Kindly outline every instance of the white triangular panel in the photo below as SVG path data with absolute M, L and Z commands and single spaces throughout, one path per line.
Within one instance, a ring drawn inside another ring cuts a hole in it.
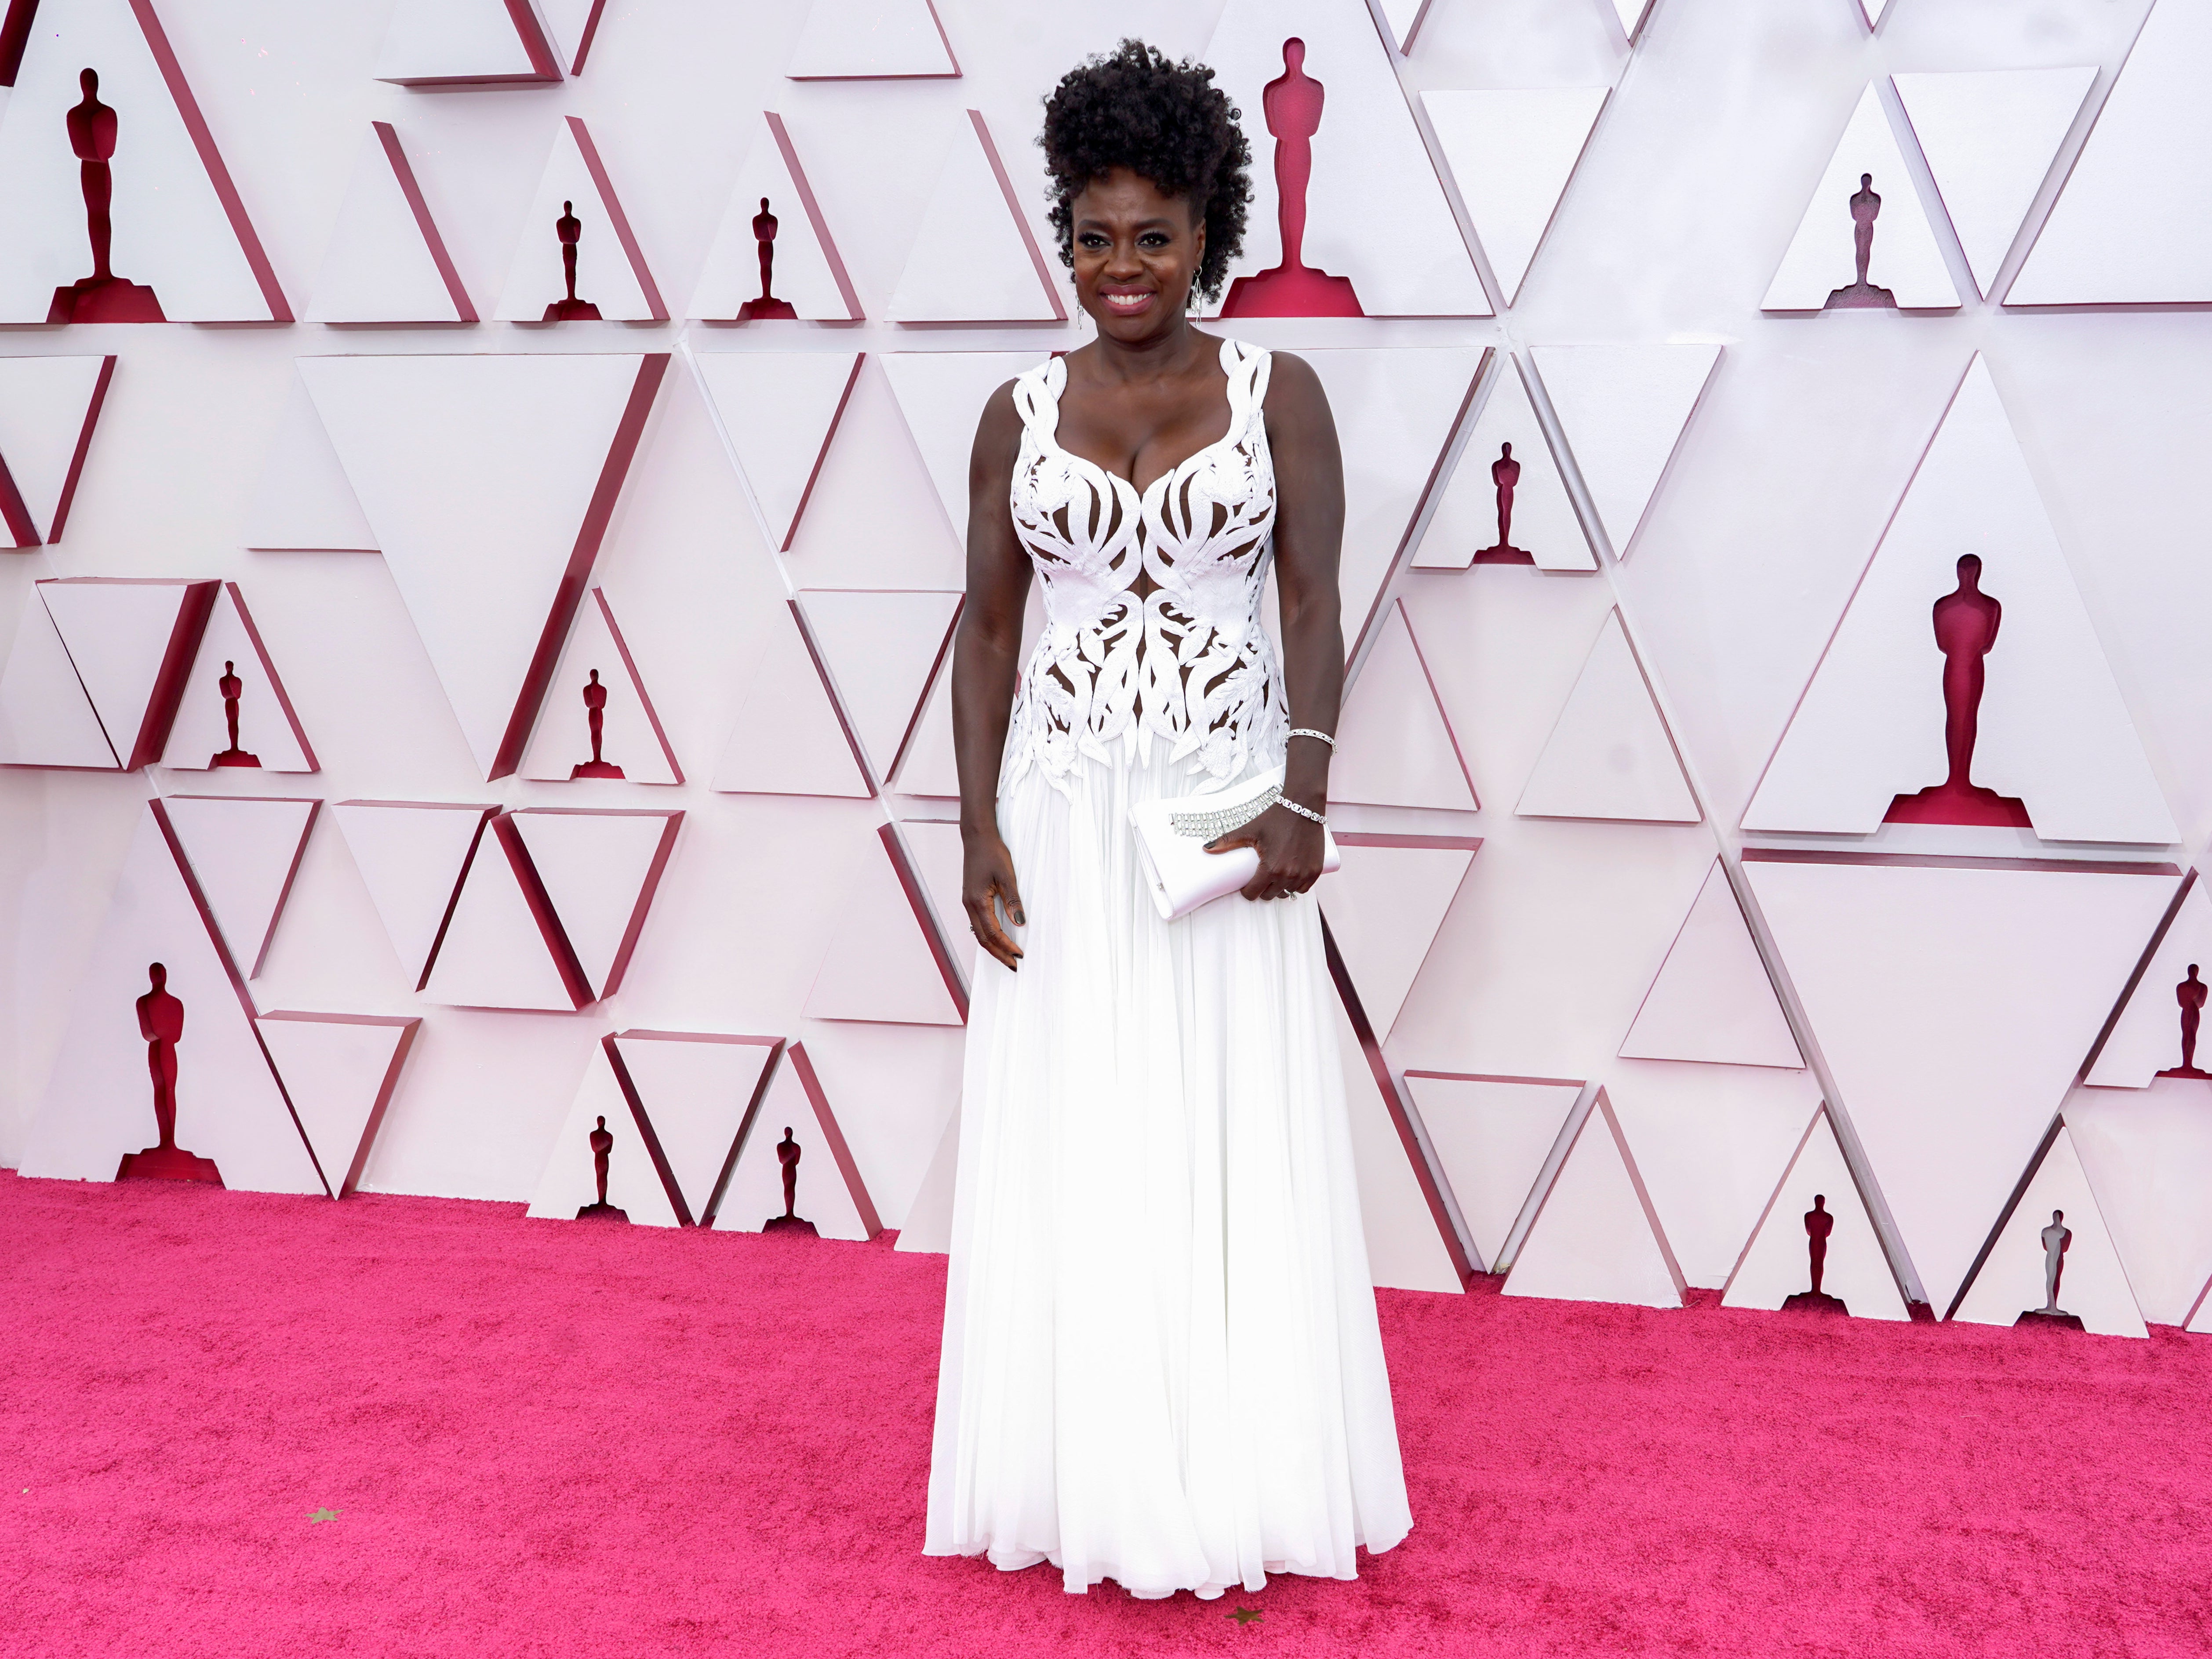
M 220 796 L 170 796 L 161 803 L 233 961 L 243 978 L 258 975 L 302 855 L 319 802 L 313 800 Z
M 607 1203 L 623 1213 L 631 1224 L 673 1227 L 681 1224 L 603 1044 L 594 1044 L 574 1101 L 554 1141 L 526 1214 L 532 1218 L 570 1220 L 598 1201 L 596 1158 L 590 1139 L 600 1120 L 613 1140 L 608 1159 Z
M 927 698 L 893 786 L 897 793 L 939 798 L 958 797 L 957 765 L 951 718 L 951 676 L 948 667 L 941 669 Z
M 697 352 L 693 357 L 772 548 L 787 552 L 860 372 L 863 353 Z
M 1804 1220 L 1819 1196 L 1833 1219 L 1823 1262 L 1822 1293 L 1842 1301 L 1851 1316 L 1905 1322 L 1911 1316 L 1861 1200 L 1824 1105 L 1817 1109 L 1723 1291 L 1723 1306 L 1779 1310 L 1788 1298 L 1810 1291 L 1809 1236 Z
M 378 79 L 410 86 L 489 86 L 558 82 L 561 73 L 532 6 L 514 0 L 398 0 L 372 73 Z
M 767 616 L 765 638 L 753 654 L 754 666 L 728 739 L 717 763 L 711 787 L 719 792 L 817 795 L 866 799 L 874 793 L 790 607 L 779 604 Z
M 1898 74 L 1892 78 L 1977 283 L 1988 293 L 2097 75 L 2093 65 L 2051 69 Z
M 1480 808 L 1463 756 L 1441 705 L 1402 603 L 1393 603 L 1382 616 L 1378 638 L 1346 699 L 1330 767 L 1329 796 L 1333 801 L 1473 812 Z
M 1866 1158 L 1930 1303 L 1948 1307 L 2174 892 L 2177 879 L 2159 865 L 2008 868 L 1960 863 L 1883 864 L 1835 855 L 1815 859 L 1763 857 L 1753 849 L 1742 866 Z
M 304 381 L 295 374 L 262 470 L 241 539 L 250 549 L 376 551 L 376 539 Z
M 906 1024 L 957 1026 L 963 1021 L 922 925 L 884 847 L 872 835 L 839 889 L 845 897 L 830 947 L 814 980 L 804 1009 L 808 1018 Z
M 1626 39 L 1632 45 L 1655 0 L 1612 0 L 1613 7 Z M 1862 0 L 1863 4 L 1872 3 L 1878 8 L 1887 3 L 1887 0 Z
M 522 355 L 386 355 L 301 359 L 300 367 L 472 753 L 489 778 L 518 761 L 532 708 L 524 706 L 535 674 L 550 675 L 551 661 L 539 661 L 549 622 L 586 580 L 610 513 L 667 360 L 659 355 L 549 353 Z
M 947 78 L 961 74 L 931 0 L 812 0 L 805 24 L 786 70 L 787 77 L 799 80 Z
M 1958 584 L 1957 560 L 1971 553 L 1983 559 L 1980 588 L 2003 606 L 1999 642 L 1987 655 L 1971 778 L 1977 784 L 2024 802 L 2037 835 L 2053 840 L 2171 843 L 2179 836 L 1985 363 L 1975 357 L 1785 731 L 1742 822 L 1747 830 L 1867 834 L 1879 827 L 1895 797 L 1942 783 L 1947 775 L 1941 657 L 1929 620 L 1931 605 Z
M 1513 304 L 1610 92 L 1607 87 L 1429 92 L 1421 94 L 1433 130 L 1506 305 Z
M 960 594 L 935 591 L 854 590 L 808 590 L 798 600 L 837 695 L 877 778 L 888 777 L 920 713 L 921 700 L 949 644 L 950 631 L 961 603 Z
M 67 112 L 82 100 L 80 71 L 96 65 L 100 102 L 116 113 L 118 138 L 111 171 L 112 274 L 151 290 L 161 318 L 170 322 L 291 322 L 293 317 L 153 7 L 127 0 L 40 0 L 0 134 L 0 323 L 46 324 L 61 289 L 94 275 L 82 172 L 68 136 Z
M 764 1068 L 777 1059 L 778 1038 L 629 1031 L 611 1038 L 654 1129 L 667 1166 L 695 1226 L 706 1222 L 708 1208 L 756 1094 Z
M 944 509 L 956 542 L 965 549 L 969 509 L 969 465 L 976 429 L 989 396 L 1000 385 L 1037 365 L 1041 354 L 1034 351 L 1005 352 L 888 352 L 878 358 Z
M 0 765 L 118 770 L 121 767 L 46 606 L 34 588 L 23 595 L 14 640 L 4 666 L 0 668 Z
M 902 1251 L 947 1255 L 951 1250 L 954 1198 L 958 1161 L 960 1113 L 956 1105 L 899 1232 L 896 1248 Z
M 1869 83 L 1859 98 L 1760 305 L 1763 311 L 1810 312 L 1823 310 L 1832 293 L 1855 284 L 1856 226 L 1852 203 L 1868 176 L 1879 199 L 1866 281 L 1873 288 L 1889 289 L 1899 309 L 1948 309 L 1960 303 L 1932 227 L 1874 84 Z
M 777 1067 L 766 1095 L 750 1127 L 714 1220 L 716 1229 L 760 1232 L 768 1220 L 785 1214 L 781 1163 L 776 1150 L 787 1128 L 799 1151 L 794 1194 L 794 1214 L 812 1224 L 822 1238 L 861 1242 L 874 1235 L 872 1205 L 864 1204 L 865 1193 L 856 1194 L 836 1151 L 842 1135 L 824 1101 L 811 1097 L 800 1075 L 801 1055 L 791 1050 Z
M 780 115 L 769 111 L 738 173 L 686 314 L 693 319 L 737 320 L 743 306 L 761 297 L 760 239 L 754 227 L 764 199 L 774 220 L 770 275 L 773 297 L 788 304 L 799 320 L 858 321 L 863 315 L 846 269 Z
M 622 769 L 623 781 L 635 784 L 679 784 L 684 780 L 641 675 L 603 589 L 594 586 L 580 606 L 521 766 L 521 776 L 537 780 L 568 780 L 592 755 L 586 694 L 594 672 L 608 695 L 602 712 L 601 760 Z
M 2046 1248 L 2039 1236 L 2049 1225 L 2063 1225 L 2072 1233 L 2063 1251 L 2057 1305 L 2077 1317 L 2089 1334 L 2148 1338 L 2148 1331 L 2069 1130 L 2063 1122 L 1952 1317 L 1966 1323 L 2012 1326 L 2022 1312 L 2046 1306 Z
M 672 849 L 683 814 L 680 811 L 577 810 L 531 808 L 510 814 L 555 917 L 595 1000 L 617 991 Z
M 113 750 L 128 769 L 159 758 L 177 697 L 176 676 L 183 671 L 216 584 L 181 580 L 83 578 L 40 580 L 36 586 Z
M 1859 0 L 1860 9 L 1870 29 L 1879 25 L 1889 5 L 1891 0 Z M 1638 3 L 1638 0 L 1616 0 L 1616 3 L 1622 4 Z M 1651 0 L 1641 0 L 1641 3 L 1648 6 Z
M 1499 360 L 1490 372 L 1490 386 L 1412 561 L 1415 568 L 1467 569 L 1478 554 L 1499 547 L 1498 463 L 1508 459 L 1521 468 L 1513 487 L 1508 547 L 1526 553 L 1535 567 L 1549 571 L 1593 572 L 1598 567 L 1535 414 L 1518 363 Z
M 411 990 L 420 982 L 453 904 L 459 883 L 492 808 L 476 805 L 353 800 L 335 803 L 333 812 Z
M 2212 70 L 2212 9 L 2182 0 L 2162 0 L 2151 9 L 2019 275 L 2003 298 L 2008 305 L 2188 304 L 2212 300 L 2212 240 L 2198 206 L 2212 191 L 2212 104 L 2203 93 Z
M 667 311 L 583 120 L 571 115 L 559 125 L 494 314 L 499 320 L 534 323 L 551 320 L 545 312 L 566 294 L 565 259 L 556 226 L 569 210 L 580 221 L 575 294 L 578 300 L 597 306 L 601 321 L 667 321 Z
M 404 1060 L 422 1023 L 420 1018 L 278 1012 L 262 1016 L 255 1023 L 300 1123 L 335 1196 L 343 1197 L 358 1184 Z
M 465 875 L 422 994 L 429 1001 L 465 1007 L 571 1013 L 591 1001 L 587 989 L 570 986 L 556 954 L 556 945 L 536 912 L 521 877 L 497 834 L 497 820 L 489 826 Z
M 1702 819 L 1665 724 L 1616 611 L 1609 613 L 1516 807 L 1516 816 L 1695 823 Z
M 1588 1112 L 1516 1256 L 1503 1291 L 1504 1294 L 1680 1308 L 1684 1285 L 1637 1178 L 1631 1153 L 1601 1089 Z
M 2212 983 L 2212 899 L 2201 875 L 2191 884 L 2179 908 L 2118 1014 L 2083 1081 L 2100 1088 L 2142 1089 L 2153 1086 L 2157 1072 L 2182 1067 L 2180 990 L 2195 965 L 2199 983 Z M 2193 1057 L 2199 1070 L 2212 1071 L 2212 1023 L 2200 1017 L 2199 1039 Z M 2212 1105 L 2212 1085 L 2202 1084 L 2206 1105 Z
M 2187 1322 L 2212 1268 L 2212 1208 L 2203 1198 L 2212 1188 L 2212 1083 L 2200 1079 L 2159 1079 L 2142 1092 L 2075 1088 L 2063 1108 L 2065 1122 L 2143 1317 L 2147 1321 L 2179 1326 Z
M 21 1153 L 22 1175 L 99 1181 L 115 1180 L 123 1158 L 156 1145 L 157 1131 L 147 1040 L 139 1027 L 135 1002 L 149 992 L 149 965 L 158 961 L 167 972 L 167 990 L 184 1005 L 181 1037 L 175 1045 L 175 1144 L 216 1164 L 223 1185 L 233 1189 L 321 1196 L 326 1190 L 294 1122 L 210 924 L 193 899 L 151 808 L 140 814 L 112 898 L 70 997 L 60 1049 Z
M 431 215 L 393 125 L 375 121 L 366 133 L 305 313 L 306 321 L 325 323 L 475 323 L 478 318 Z
M 1234 297 L 1234 281 L 1279 265 L 1283 254 L 1273 138 L 1266 118 L 1266 88 L 1285 75 L 1285 41 L 1295 37 L 1305 44 L 1303 73 L 1322 88 L 1320 125 L 1312 136 L 1302 257 L 1305 267 L 1349 281 L 1362 312 L 1368 316 L 1488 316 L 1491 307 L 1382 39 L 1365 8 L 1328 0 L 1228 0 L 1201 57 L 1241 110 L 1253 153 L 1252 193 L 1242 256 L 1232 264 L 1224 306 Z
M 1716 860 L 1650 987 L 1619 1052 L 1625 1057 L 1799 1069 L 1805 1063 L 1721 863 Z
M 1469 401 L 1486 353 L 1473 348 L 1340 348 L 1301 352 L 1323 383 L 1339 433 L 1345 479 L 1345 527 L 1340 572 L 1343 633 L 1348 653 L 1356 651 L 1423 506 L 1437 485 L 1451 439 Z
M 979 111 L 961 112 L 944 165 L 922 213 L 918 235 L 886 308 L 888 320 L 904 323 L 1064 321 L 1068 315 Z
M 0 517 L 0 545 L 29 546 L 58 540 L 116 359 L 111 354 L 0 357 L 0 467 L 21 499 L 35 542 L 8 535 L 10 526 Z
M 217 593 L 160 762 L 175 770 L 209 770 L 216 756 L 231 753 L 223 684 L 228 663 L 240 681 L 238 749 L 253 757 L 262 772 L 303 773 L 319 770 L 287 694 L 235 583 L 225 583 Z
M 1685 344 L 1537 347 L 1531 356 L 1615 556 L 1626 557 L 1722 354 L 1719 345 Z
M 1500 1253 L 1582 1090 L 1581 1083 L 1564 1081 L 1477 1076 L 1407 1071 L 1404 1077 L 1461 1214 L 1483 1262 L 1495 1272 Z
M 1388 1037 L 1474 858 L 1476 843 L 1417 837 L 1359 837 L 1348 833 L 1338 837 L 1343 867 L 1316 887 L 1329 927 L 1377 1038 Z

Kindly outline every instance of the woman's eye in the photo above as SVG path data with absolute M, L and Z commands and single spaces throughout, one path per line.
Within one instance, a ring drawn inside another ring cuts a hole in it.
M 1097 233 L 1089 233 L 1077 238 L 1080 245 L 1089 249 L 1097 249 L 1108 245 L 1108 239 Z
M 1139 239 L 1140 245 L 1150 247 L 1163 247 L 1168 245 L 1170 239 L 1164 233 L 1153 232 L 1146 233 Z

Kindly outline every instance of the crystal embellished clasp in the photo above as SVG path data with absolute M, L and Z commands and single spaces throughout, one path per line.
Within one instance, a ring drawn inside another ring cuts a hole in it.
M 1170 814 L 1170 824 L 1176 833 L 1186 837 L 1209 840 L 1242 827 L 1259 817 L 1280 799 L 1280 788 L 1273 786 L 1246 801 L 1207 812 L 1180 812 Z

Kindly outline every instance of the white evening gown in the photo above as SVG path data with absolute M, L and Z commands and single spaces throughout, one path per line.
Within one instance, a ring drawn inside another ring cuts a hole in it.
M 1009 1571 L 1050 1559 L 1074 1592 L 1109 1577 L 1140 1596 L 1261 1588 L 1267 1571 L 1352 1578 L 1358 1546 L 1385 1550 L 1407 1535 L 1410 1520 L 1360 1220 L 1328 977 L 1315 899 L 1220 900 L 1174 923 L 1159 919 L 1135 863 L 1131 804 L 1230 781 L 1281 760 L 1286 727 L 1279 672 L 1259 615 L 1274 505 L 1262 412 L 1268 354 L 1225 341 L 1231 430 L 1144 493 L 1057 445 L 1062 361 L 1049 360 L 1016 384 L 1024 427 L 1012 488 L 1012 512 L 1044 586 L 1048 627 L 1022 677 L 1002 774 L 998 813 L 1028 915 L 1018 973 L 979 953 L 968 1029 L 957 1190 L 927 1529 L 928 1553 L 986 1555 Z M 1160 586 L 1141 601 L 1127 590 L 1141 566 Z

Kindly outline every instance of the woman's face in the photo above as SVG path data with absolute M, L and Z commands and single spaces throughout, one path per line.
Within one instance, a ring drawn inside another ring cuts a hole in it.
M 1127 345 L 1150 342 L 1182 324 L 1191 284 L 1204 252 L 1204 226 L 1189 199 L 1164 194 L 1150 181 L 1125 168 L 1116 168 L 1090 184 L 1072 203 L 1073 272 L 1079 302 L 1103 335 Z

